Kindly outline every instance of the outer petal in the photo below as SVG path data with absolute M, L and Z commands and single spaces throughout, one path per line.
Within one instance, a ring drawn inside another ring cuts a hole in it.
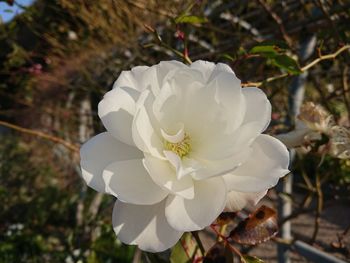
M 103 172 L 103 177 L 106 183 L 106 189 L 112 194 L 118 197 L 121 201 L 133 204 L 146 205 L 158 203 L 166 197 L 169 192 L 164 190 L 154 183 L 150 176 L 143 166 L 142 159 L 134 159 L 136 160 L 131 160 L 115 162 L 107 166 Z
M 142 158 L 143 154 L 135 147 L 130 146 L 123 143 L 119 141 L 113 137 L 107 132 L 97 135 L 89 140 L 81 147 L 80 152 L 81 161 L 80 163 L 82 170 L 82 177 L 90 187 L 100 192 L 106 192 L 105 183 L 102 176 L 102 173 L 106 166 L 111 163 L 116 161 L 120 161 L 138 158 Z
M 263 132 L 268 126 L 270 122 L 271 118 L 271 105 L 267 98 L 265 93 L 259 89 L 254 87 L 250 87 L 248 88 L 243 88 L 242 93 L 245 99 L 246 105 L 246 112 L 244 117 L 243 124 L 250 122 L 260 122 L 260 132 Z
M 120 75 L 113 85 L 113 88 L 128 87 L 135 90 L 139 92 L 143 91 L 147 86 L 150 82 L 146 80 L 151 78 L 152 72 L 148 70 L 150 69 L 150 68 L 146 66 L 138 66 L 133 68 L 129 71 L 122 71 Z
M 243 164 L 231 173 L 223 176 L 227 185 L 228 190 L 231 190 L 243 192 L 260 192 L 272 187 L 277 184 L 279 178 L 285 175 L 289 172 L 288 168 L 289 162 L 289 154 L 285 145 L 278 140 L 268 135 L 261 135 L 252 143 L 253 152 L 250 158 Z
M 190 176 L 186 176 L 178 180 L 176 177 L 176 173 L 174 169 L 169 162 L 158 159 L 151 156 L 147 155 L 144 160 L 144 165 L 155 183 L 167 190 L 172 192 L 173 194 L 181 196 L 188 199 L 192 199 L 194 196 L 194 187 L 192 178 Z
M 130 145 L 134 145 L 131 130 L 133 117 L 135 113 L 135 102 L 134 97 L 137 97 L 139 93 L 133 89 L 127 88 L 118 88 L 112 90 L 105 94 L 103 100 L 99 103 L 98 108 L 98 114 L 102 121 L 105 127 L 113 136 L 121 141 Z
M 254 206 L 266 195 L 267 191 L 267 190 L 264 191 L 256 193 L 247 193 L 232 191 L 227 194 L 227 202 L 225 207 L 225 211 L 235 212 L 241 210 L 249 204 Z
M 195 194 L 194 199 L 191 200 L 185 199 L 179 196 L 169 196 L 166 201 L 166 206 L 165 215 L 170 225 L 178 231 L 193 231 L 202 229 L 211 224 L 223 210 L 226 202 L 226 189 L 224 181 L 219 177 L 198 181 L 195 182 Z
M 169 225 L 165 217 L 164 211 L 165 209 L 165 203 L 164 201 L 157 204 L 144 206 L 128 204 L 121 202 L 117 200 L 113 210 L 113 216 L 112 218 L 114 230 L 119 239 L 124 243 L 132 245 L 138 245 L 141 250 L 152 252 L 161 252 L 173 246 L 180 238 L 183 233 L 175 230 Z

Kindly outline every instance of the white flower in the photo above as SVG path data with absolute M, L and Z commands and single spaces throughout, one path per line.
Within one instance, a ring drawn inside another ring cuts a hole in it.
M 94 137 L 82 146 L 81 151 L 82 176 L 89 186 L 98 191 L 108 193 L 117 197 L 113 212 L 113 222 L 114 230 L 120 240 L 127 244 L 137 244 L 141 250 L 156 252 L 172 247 L 184 232 L 199 230 L 211 224 L 224 209 L 239 210 L 249 202 L 256 201 L 283 176 L 288 172 L 289 156 L 286 147 L 278 140 L 270 136 L 261 134 L 270 122 L 271 106 L 264 93 L 256 88 L 241 88 L 240 81 L 228 65 L 197 61 L 190 66 L 174 61 L 168 61 L 151 67 L 139 66 L 121 73 L 112 90 L 105 95 L 98 107 L 98 113 L 107 131 Z

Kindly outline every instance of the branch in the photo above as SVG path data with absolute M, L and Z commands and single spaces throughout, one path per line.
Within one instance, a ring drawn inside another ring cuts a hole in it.
M 38 131 L 33 130 L 25 128 L 3 121 L 0 120 L 0 125 L 8 128 L 13 129 L 20 132 L 32 135 L 51 141 L 55 143 L 61 144 L 67 148 L 68 149 L 74 152 L 79 152 L 79 147 L 64 140 L 64 139 L 51 135 Z
M 314 60 L 310 63 L 301 68 L 301 72 L 305 72 L 317 64 L 324 60 L 328 60 L 336 58 L 338 55 L 345 51 L 350 49 L 350 45 L 345 45 L 334 53 L 326 55 L 322 55 L 318 58 Z M 241 85 L 244 87 L 250 87 L 252 86 L 259 87 L 266 83 L 268 83 L 276 80 L 279 79 L 290 76 L 290 74 L 288 73 L 283 73 L 283 74 L 272 77 L 270 77 L 263 81 L 257 82 L 250 82 L 242 83 Z

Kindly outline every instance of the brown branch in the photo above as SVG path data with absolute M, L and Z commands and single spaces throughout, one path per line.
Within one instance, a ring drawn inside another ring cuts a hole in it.
M 301 72 L 304 72 L 315 66 L 317 64 L 324 60 L 328 60 L 336 58 L 338 55 L 345 51 L 350 49 L 350 45 L 345 45 L 334 53 L 326 55 L 323 55 L 318 58 L 314 60 L 310 63 L 301 68 Z M 270 77 L 263 81 L 257 82 L 250 82 L 242 83 L 241 86 L 244 87 L 250 87 L 252 86 L 259 87 L 266 83 L 268 83 L 274 81 L 278 79 L 284 78 L 291 75 L 288 73 L 283 73 L 283 74 L 272 77 Z
M 67 148 L 68 149 L 74 152 L 79 152 L 79 147 L 64 140 L 64 139 L 48 134 L 44 133 L 40 131 L 33 130 L 25 128 L 3 121 L 0 120 L 0 125 L 26 134 L 34 135 L 34 136 L 38 137 L 51 141 L 55 143 L 61 144 Z
M 279 15 L 273 11 L 271 7 L 263 0 L 258 0 L 258 1 L 260 4 L 265 10 L 273 19 L 277 24 L 279 27 L 279 29 L 284 39 L 287 43 L 290 48 L 294 47 L 293 46 L 293 44 L 292 40 L 288 34 L 283 24 L 283 22 Z

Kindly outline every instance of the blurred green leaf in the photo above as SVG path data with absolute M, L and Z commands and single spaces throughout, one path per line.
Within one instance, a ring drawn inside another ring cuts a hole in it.
M 192 240 L 192 237 L 190 233 L 185 233 L 181 239 L 177 243 L 172 250 L 170 258 L 170 262 L 173 263 L 186 263 L 191 262 L 191 259 L 197 251 L 197 247 L 196 243 Z M 184 249 L 184 245 L 188 252 L 187 253 Z M 181 242 L 184 244 L 182 246 Z
M 205 23 L 208 22 L 207 18 L 203 17 L 196 16 L 192 15 L 181 15 L 176 18 L 175 19 L 175 23 L 178 24 L 184 23 L 195 24 Z
M 2 11 L 8 13 L 13 13 L 14 11 L 10 9 L 6 9 Z
M 292 74 L 300 74 L 301 72 L 300 68 L 296 60 L 295 60 L 287 55 L 278 55 L 270 58 L 273 65 L 285 70 L 289 73 Z
M 279 53 L 284 51 L 288 49 L 288 46 L 285 42 L 277 40 L 271 40 L 267 41 L 264 41 L 259 43 L 253 47 L 250 51 L 250 53 Z
M 244 255 L 242 259 L 241 257 L 241 261 L 245 262 L 246 263 L 264 263 L 264 261 L 254 256 Z

